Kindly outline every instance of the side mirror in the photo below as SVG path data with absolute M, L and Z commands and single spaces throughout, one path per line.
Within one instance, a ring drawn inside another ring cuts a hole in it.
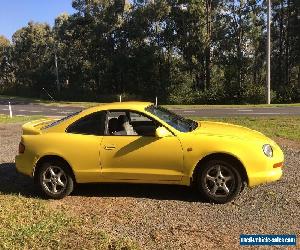
M 157 135 L 155 136 L 160 138 L 172 136 L 172 133 L 164 127 L 158 127 L 156 130 L 155 134 Z

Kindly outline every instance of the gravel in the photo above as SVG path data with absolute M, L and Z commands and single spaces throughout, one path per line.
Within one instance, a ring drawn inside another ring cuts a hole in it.
M 291 146 L 293 144 L 280 144 L 285 153 L 286 161 L 283 178 L 277 182 L 252 188 L 246 188 L 235 201 L 228 204 L 219 205 L 206 203 L 200 199 L 187 187 L 155 185 L 134 185 L 116 184 L 80 185 L 71 196 L 59 201 L 48 200 L 49 205 L 55 209 L 63 207 L 69 211 L 71 216 L 84 218 L 96 228 L 101 228 L 112 236 L 129 238 L 136 242 L 143 249 L 239 249 L 239 234 L 296 234 L 299 242 L 300 224 L 300 187 L 299 165 L 300 161 L 300 148 Z M 18 194 L 29 197 L 38 195 L 31 180 L 15 173 L 14 157 L 16 153 L 21 131 L 20 124 L 0 124 L 0 194 Z

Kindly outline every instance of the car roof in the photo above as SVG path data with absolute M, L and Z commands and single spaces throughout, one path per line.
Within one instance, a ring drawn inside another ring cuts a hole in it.
M 150 105 L 153 105 L 153 103 L 149 102 L 127 101 L 129 102 L 121 102 L 107 103 L 92 107 L 84 110 L 84 112 L 90 113 L 93 112 L 104 110 L 117 110 L 130 109 L 139 111 L 143 111 L 144 109 Z

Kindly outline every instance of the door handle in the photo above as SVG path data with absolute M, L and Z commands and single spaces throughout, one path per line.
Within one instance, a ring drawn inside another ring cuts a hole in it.
M 106 150 L 112 150 L 116 148 L 116 146 L 114 145 L 105 145 L 104 148 Z

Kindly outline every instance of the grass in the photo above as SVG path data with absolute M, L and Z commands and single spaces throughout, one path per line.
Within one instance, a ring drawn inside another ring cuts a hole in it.
M 54 248 L 58 247 L 57 235 L 61 233 L 63 229 L 68 228 L 73 225 L 73 221 L 60 212 L 52 212 L 46 208 L 45 204 L 42 200 L 28 199 L 20 196 L 10 195 L 2 196 L 1 194 L 0 199 L 0 244 L 0 249 L 33 249 L 40 245 L 41 248 L 45 247 Z
M 199 120 L 206 120 L 217 121 L 235 124 L 251 128 L 252 129 L 257 130 L 261 132 L 270 137 L 274 138 L 279 137 L 289 139 L 295 141 L 300 142 L 300 116 L 281 116 L 279 117 L 270 117 L 266 118 L 260 117 L 239 117 L 217 118 L 210 118 L 196 117 L 192 117 L 192 119 Z
M 139 249 L 136 243 L 126 238 L 114 238 L 102 231 L 101 229 L 94 226 L 93 222 L 85 220 L 82 216 L 74 216 L 69 215 L 68 211 L 64 206 L 60 206 L 59 209 L 54 209 L 49 206 L 50 201 L 32 198 L 28 198 L 16 195 L 5 195 L 0 193 L 0 249 L 84 249 L 100 249 Z
M 294 103 L 290 104 L 249 104 L 231 105 L 163 105 L 164 107 L 172 109 L 196 109 L 215 108 L 256 108 L 275 107 L 300 107 L 300 103 Z
M 0 95 L 0 101 L 3 100 L 12 100 L 10 101 L 16 100 L 20 102 L 27 103 L 34 103 L 43 105 L 48 106 L 62 106 L 60 107 L 69 106 L 86 107 L 86 108 L 102 104 L 103 103 L 93 102 L 81 102 L 63 101 L 56 101 L 33 98 L 31 98 L 12 96 L 8 96 Z
M 11 100 L 15 99 L 26 103 L 35 103 L 48 106 L 75 106 L 84 107 L 86 108 L 103 104 L 103 102 L 85 102 L 63 101 L 57 101 L 45 100 L 33 98 L 28 98 L 12 96 L 8 96 L 0 95 L 0 100 L 6 100 L 11 99 Z M 293 106 L 300 107 L 300 103 L 295 103 L 291 104 L 256 104 L 234 105 L 161 105 L 167 108 L 174 109 L 196 109 L 213 108 L 211 107 L 218 108 L 243 108 L 248 107 L 246 108 L 254 107 L 252 108 L 259 107 L 288 107 Z M 117 102 L 118 100 L 119 99 L 114 100 Z M 153 101 L 154 103 L 154 99 L 153 97 Z
M 0 115 L 0 123 L 19 123 L 40 119 L 45 117 L 42 116 L 13 116 L 11 119 L 9 116 L 5 115 Z

